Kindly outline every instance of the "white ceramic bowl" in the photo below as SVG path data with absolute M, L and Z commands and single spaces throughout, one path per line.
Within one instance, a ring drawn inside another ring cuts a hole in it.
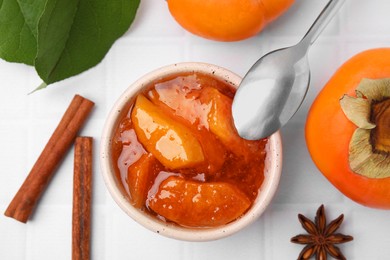
M 256 220 L 264 211 L 270 203 L 278 186 L 282 167 L 282 150 L 281 137 L 279 131 L 271 136 L 268 143 L 268 152 L 265 165 L 265 177 L 257 197 L 251 208 L 240 218 L 228 224 L 219 227 L 211 228 L 184 228 L 176 225 L 163 222 L 152 216 L 132 206 L 126 195 L 122 193 L 121 185 L 115 174 L 111 154 L 111 145 L 113 134 L 121 115 L 121 111 L 126 108 L 128 103 L 133 96 L 141 89 L 157 79 L 165 77 L 174 74 L 185 72 L 202 72 L 213 76 L 228 83 L 237 88 L 241 80 L 239 76 L 228 70 L 214 65 L 202 63 L 196 63 L 191 62 L 171 65 L 156 70 L 144 76 L 131 85 L 120 97 L 112 109 L 106 121 L 101 139 L 100 156 L 101 169 L 107 188 L 116 202 L 129 216 L 142 225 L 150 230 L 165 236 L 181 240 L 192 241 L 204 241 L 213 240 L 228 236 L 244 228 Z

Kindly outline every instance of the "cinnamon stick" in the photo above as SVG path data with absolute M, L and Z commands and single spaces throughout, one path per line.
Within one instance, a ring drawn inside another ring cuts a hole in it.
M 66 152 L 73 142 L 79 130 L 83 125 L 87 118 L 94 104 L 93 102 L 78 95 L 75 96 L 67 109 L 60 122 L 24 182 L 9 205 L 5 213 L 6 216 L 13 218 L 21 222 L 26 223 L 33 211 L 38 201 L 53 175 L 55 170 L 62 160 L 66 153 Z
M 91 221 L 90 217 L 91 213 L 91 198 L 92 160 L 92 137 L 77 137 L 75 143 L 74 166 L 73 197 L 72 229 L 72 260 L 90 260 L 90 229 Z

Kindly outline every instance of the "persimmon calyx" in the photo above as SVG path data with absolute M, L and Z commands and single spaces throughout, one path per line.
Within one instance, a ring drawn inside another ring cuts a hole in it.
M 346 117 L 358 127 L 355 131 L 351 139 L 349 146 L 349 165 L 354 172 L 370 178 L 383 178 L 390 177 L 390 77 L 383 79 L 362 79 L 356 90 L 356 97 L 345 95 L 340 99 L 340 105 Z

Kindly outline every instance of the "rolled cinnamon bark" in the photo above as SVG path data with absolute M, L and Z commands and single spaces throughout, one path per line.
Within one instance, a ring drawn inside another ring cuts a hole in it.
M 72 260 L 90 260 L 90 241 L 91 219 L 91 207 L 92 185 L 92 137 L 77 137 L 75 143 L 74 166 L 73 202 L 72 225 Z
M 54 132 L 22 185 L 9 205 L 5 212 L 6 216 L 13 218 L 21 222 L 26 223 L 35 208 L 38 201 L 53 175 L 56 169 L 64 157 L 67 151 L 75 139 L 78 132 L 86 120 L 94 104 L 93 102 L 76 94 Z

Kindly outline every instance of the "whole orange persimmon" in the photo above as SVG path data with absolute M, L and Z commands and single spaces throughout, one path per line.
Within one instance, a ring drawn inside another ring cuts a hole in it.
M 307 119 L 305 131 L 307 146 L 314 163 L 326 178 L 345 195 L 356 202 L 368 207 L 390 210 L 390 146 L 386 145 L 390 139 L 390 48 L 378 48 L 365 51 L 356 55 L 347 61 L 339 68 L 317 96 L 310 109 Z M 380 146 L 385 143 L 384 149 Z M 365 111 L 363 105 L 367 106 Z M 375 98 L 371 97 L 375 94 Z
M 221 41 L 237 41 L 245 39 L 255 35 L 261 31 L 267 24 L 279 16 L 284 12 L 293 4 L 294 0 L 201 0 L 167 0 L 169 9 L 172 15 L 181 26 L 192 33 L 205 38 Z

